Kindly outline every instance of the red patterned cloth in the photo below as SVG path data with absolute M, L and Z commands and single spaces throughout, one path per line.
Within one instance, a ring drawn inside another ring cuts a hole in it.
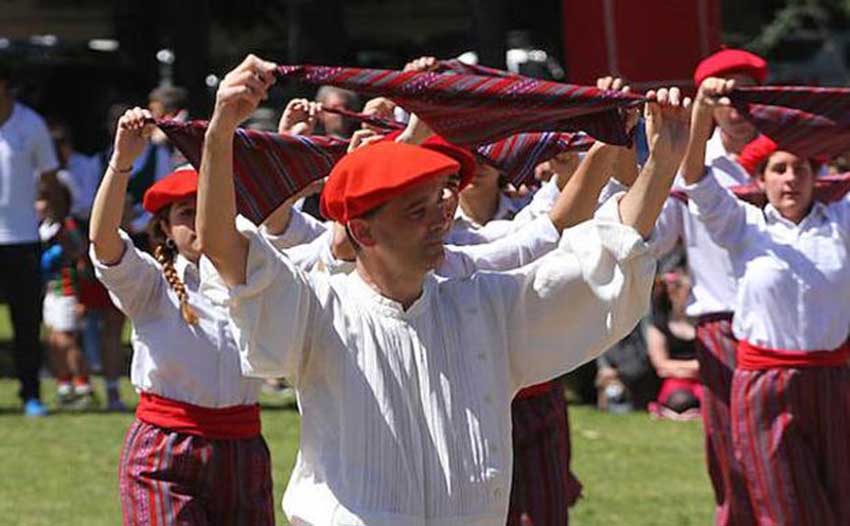
M 207 525 L 234 526 L 246 524 L 260 526 L 273 526 L 275 522 L 270 457 L 268 448 L 262 436 L 236 440 L 216 440 L 172 431 L 136 420 L 130 427 L 126 436 L 119 466 L 119 481 L 123 526 Z
M 583 131 L 596 138 L 611 144 L 626 145 L 630 141 L 619 109 L 639 103 L 643 100 L 640 96 L 590 87 L 564 84 L 518 76 L 500 77 L 452 73 L 416 72 L 320 66 L 278 66 L 278 76 L 318 85 L 331 85 L 374 96 L 388 97 L 409 112 L 416 114 L 438 134 L 455 144 L 474 146 L 495 142 L 518 133 L 548 131 Z
M 286 135 L 239 128 L 235 134 L 233 165 L 238 212 L 258 224 L 287 199 L 314 181 L 327 175 L 335 163 L 346 153 L 348 142 L 330 137 Z M 183 123 L 169 120 L 158 120 L 157 124 L 196 169 L 200 169 L 202 146 L 207 125 L 206 121 L 192 121 Z
M 845 197 L 850 191 L 850 173 L 840 174 L 841 175 L 819 177 L 815 181 L 814 199 L 827 204 L 837 201 Z M 752 183 L 733 186 L 729 189 L 739 198 L 756 206 L 763 207 L 768 203 L 764 191 L 753 181 Z M 685 203 L 689 202 L 687 194 L 680 190 L 672 190 L 670 196 Z
M 549 132 L 518 134 L 494 143 L 478 147 L 476 151 L 488 163 L 505 173 L 509 181 L 516 186 L 526 182 L 533 177 L 535 168 L 539 163 L 544 162 L 563 152 L 574 151 L 586 151 L 595 141 L 592 137 L 583 133 Z
M 850 150 L 850 88 L 823 88 L 803 86 L 764 86 L 760 87 L 744 87 L 734 90 L 730 97 L 732 103 L 760 132 L 774 140 L 779 148 L 806 157 L 825 157 L 830 158 Z

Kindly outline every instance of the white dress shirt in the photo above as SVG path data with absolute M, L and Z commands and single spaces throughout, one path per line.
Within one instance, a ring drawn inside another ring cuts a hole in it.
M 728 253 L 714 242 L 703 224 L 689 213 L 686 205 L 672 196 L 667 201 L 657 221 L 650 243 L 653 253 L 660 256 L 670 251 L 681 238 L 685 247 L 692 280 L 691 299 L 686 309 L 687 315 L 693 317 L 709 314 L 733 311 L 736 294 L 736 281 Z M 727 155 L 718 128 L 707 144 L 706 155 L 707 177 L 713 178 L 724 188 L 750 182 L 749 176 L 739 164 Z M 673 189 L 682 189 L 684 182 L 678 177 Z
M 250 223 L 239 218 L 238 227 L 249 240 L 246 284 L 232 288 L 228 302 L 241 354 L 243 374 L 262 377 L 288 377 L 296 388 L 302 416 L 299 456 L 284 498 L 284 509 L 292 524 L 395 526 L 503 525 L 508 508 L 512 463 L 510 407 L 513 396 L 520 388 L 549 380 L 588 361 L 627 334 L 646 312 L 656 264 L 636 230 L 611 221 L 589 221 L 564 232 L 557 248 L 531 264 L 507 273 L 478 272 L 465 279 L 446 279 L 427 274 L 421 296 L 408 309 L 376 292 L 355 272 L 350 274 L 306 273 L 300 270 Z
M 122 231 L 121 236 L 125 244 L 125 251 L 120 262 L 108 266 L 98 260 L 92 247 L 89 252 L 98 278 L 105 285 L 117 307 L 128 316 L 133 325 L 132 339 L 133 355 L 131 367 L 131 381 L 136 389 L 178 401 L 209 408 L 256 404 L 262 381 L 242 376 L 238 350 L 230 327 L 228 309 L 212 302 L 199 292 L 199 273 L 197 267 L 181 256 L 177 256 L 174 267 L 186 287 L 190 304 L 200 319 L 198 325 L 190 325 L 182 317 L 178 298 L 167 282 L 160 266 L 150 255 L 135 248 L 127 235 Z
M 39 242 L 38 223 L 35 207 L 37 180 L 42 173 L 57 169 L 59 165 L 56 158 L 54 145 L 44 121 L 36 112 L 24 105 L 16 102 L 8 119 L 0 125 L 0 245 L 35 243 Z
M 850 262 L 847 257 L 850 237 L 850 202 L 843 200 L 827 205 L 815 201 L 809 214 L 798 225 L 786 220 L 769 204 L 764 210 L 739 200 L 726 191 L 712 178 L 704 177 L 699 183 L 686 187 L 690 198 L 689 206 L 694 215 L 703 223 L 716 242 L 728 251 L 738 280 L 738 291 L 734 308 L 733 330 L 736 337 L 762 347 L 783 350 L 833 350 L 846 341 L 850 327 Z

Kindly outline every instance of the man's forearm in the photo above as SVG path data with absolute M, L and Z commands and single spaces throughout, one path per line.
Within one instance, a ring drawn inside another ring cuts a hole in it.
M 550 213 L 550 218 L 554 226 L 560 231 L 578 224 L 591 218 L 596 210 L 599 194 L 611 176 L 618 153 L 620 148 L 600 143 L 596 143 L 582 161 L 578 168 L 562 190 Z
M 696 110 L 692 119 L 690 136 L 687 149 L 683 160 L 681 169 L 682 177 L 686 184 L 692 184 L 698 182 L 702 177 L 704 172 L 706 151 L 706 144 L 710 137 L 713 124 L 713 118 L 710 112 Z
M 211 122 L 205 137 L 199 180 L 196 226 L 203 253 L 211 260 L 227 284 L 232 285 L 244 283 L 248 246 L 248 241 L 237 231 L 235 223 L 236 213 L 235 193 L 232 168 L 233 150 L 233 132 L 228 129 L 219 129 Z
M 622 223 L 634 227 L 644 238 L 648 238 L 667 198 L 678 166 L 676 160 L 668 156 L 659 156 L 651 154 L 635 182 L 620 202 L 619 207 Z

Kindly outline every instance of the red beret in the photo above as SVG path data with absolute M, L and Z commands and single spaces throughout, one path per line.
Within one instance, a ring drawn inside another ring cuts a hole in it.
M 164 207 L 182 199 L 195 195 L 198 187 L 198 174 L 194 169 L 188 168 L 178 170 L 169 174 L 150 187 L 145 193 L 143 197 L 143 205 L 144 209 L 151 213 L 156 213 Z
M 320 202 L 321 213 L 326 217 L 343 224 L 372 210 L 407 191 L 410 187 L 429 179 L 459 173 L 460 167 L 458 162 L 436 151 L 416 146 L 388 141 L 381 142 L 360 148 L 342 158 L 333 168 L 324 187 Z
M 777 151 L 777 144 L 771 139 L 764 135 L 760 135 L 745 146 L 738 158 L 738 163 L 751 175 L 755 175 L 757 168 L 770 157 L 773 153 Z
M 460 174 L 461 180 L 459 186 L 460 191 L 469 184 L 475 176 L 477 170 L 477 166 L 475 156 L 467 149 L 456 145 L 449 142 L 441 136 L 435 134 L 428 137 L 420 146 L 429 149 L 439 152 L 457 161 L 460 165 Z M 395 140 L 401 133 L 401 131 L 396 131 L 386 135 L 386 140 Z
M 742 74 L 750 77 L 759 84 L 763 84 L 767 76 L 767 62 L 757 55 L 743 50 L 735 49 L 723 49 L 703 59 L 698 65 L 694 73 L 694 83 L 698 88 L 708 77 L 726 76 L 734 74 Z

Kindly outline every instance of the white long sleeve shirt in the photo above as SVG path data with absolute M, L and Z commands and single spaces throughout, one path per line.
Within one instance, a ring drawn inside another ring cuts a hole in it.
M 186 287 L 190 304 L 200 319 L 198 325 L 190 325 L 182 318 L 179 299 L 166 281 L 160 266 L 150 255 L 135 248 L 127 235 L 122 231 L 121 236 L 126 246 L 121 260 L 112 266 L 99 262 L 92 246 L 90 253 L 98 279 L 105 285 L 117 307 L 131 320 L 133 326 L 132 339 L 133 355 L 131 367 L 131 382 L 136 389 L 178 401 L 209 408 L 256 404 L 262 381 L 242 376 L 238 349 L 231 331 L 228 308 L 211 301 L 199 291 L 200 275 L 197 267 L 181 256 L 177 256 L 174 267 Z
M 461 246 L 449 245 L 445 246 L 445 256 L 443 261 L 435 271 L 437 275 L 445 277 L 466 277 L 479 270 L 499 271 L 517 268 L 527 264 L 554 249 L 557 245 L 561 235 L 554 226 L 548 216 L 542 216 L 526 224 L 513 235 L 489 243 Z M 325 270 L 331 273 L 348 273 L 354 271 L 354 262 L 337 259 L 332 252 L 333 230 L 328 230 L 310 243 L 288 248 L 281 246 L 275 238 L 269 238 L 275 247 L 284 250 L 294 265 L 303 271 Z
M 763 210 L 737 199 L 722 188 L 713 178 L 705 177 L 698 183 L 685 188 L 690 196 L 689 209 L 704 224 L 716 243 L 727 250 L 739 284 L 734 308 L 733 330 L 736 337 L 761 347 L 789 350 L 833 350 L 846 341 L 850 327 L 850 261 L 847 254 L 850 243 L 850 202 L 843 200 L 827 205 L 815 201 L 809 214 L 798 225 L 786 220 L 770 204 Z
M 703 224 L 689 213 L 686 205 L 674 198 L 668 198 L 657 221 L 650 243 L 653 253 L 660 256 L 672 249 L 678 240 L 682 239 L 686 252 L 692 280 L 691 299 L 686 310 L 688 316 L 697 317 L 708 314 L 733 311 L 736 297 L 736 283 L 731 261 L 727 252 L 715 243 Z M 726 154 L 718 129 L 707 143 L 706 154 L 707 177 L 713 178 L 725 189 L 749 182 L 749 176 L 740 165 Z M 683 182 L 680 177 L 673 187 L 682 190 Z
M 288 377 L 296 387 L 302 416 L 300 453 L 284 498 L 284 509 L 293 524 L 395 526 L 503 525 L 507 512 L 512 462 L 510 406 L 514 394 L 522 387 L 549 380 L 589 360 L 627 334 L 647 310 L 655 266 L 643 240 L 633 229 L 611 221 L 589 221 L 564 232 L 557 249 L 531 264 L 507 273 L 478 272 L 465 279 L 444 279 L 427 274 L 420 298 L 407 309 L 375 292 L 356 272 L 349 274 L 303 273 L 248 222 L 238 221 L 239 230 L 250 239 L 246 284 L 232 289 L 228 301 L 246 375 L 264 377 Z
M 456 212 L 454 225 L 446 239 L 446 244 L 457 245 L 470 245 L 488 243 L 505 237 L 514 233 L 525 224 L 549 212 L 557 200 L 560 192 L 554 177 L 552 180 L 542 185 L 534 195 L 529 203 L 521 208 L 513 201 L 504 195 L 500 195 L 500 203 L 494 218 L 484 225 L 480 225 L 464 214 L 459 206 Z

